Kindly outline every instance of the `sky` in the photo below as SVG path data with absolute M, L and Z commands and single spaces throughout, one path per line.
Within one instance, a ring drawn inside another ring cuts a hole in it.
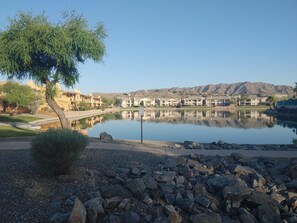
M 287 85 L 294 86 L 297 81 L 297 0 L 164 0 L 21 0 L 0 0 L 0 30 L 4 30 L 8 24 L 8 17 L 13 18 L 19 11 L 28 11 L 36 15 L 44 12 L 50 21 L 57 23 L 61 17 L 62 12 L 74 10 L 86 18 L 91 29 L 99 22 L 104 23 L 108 36 L 105 40 L 106 54 L 102 63 L 95 63 L 91 61 L 79 65 L 80 77 L 79 83 L 75 85 L 73 89 L 78 89 L 83 93 L 101 92 L 108 93 L 116 92 L 121 93 L 145 89 L 152 89 L 178 87 L 190 87 L 211 84 L 245 82 L 264 82 L 279 85 Z M 1 75 L 0 80 L 6 80 Z

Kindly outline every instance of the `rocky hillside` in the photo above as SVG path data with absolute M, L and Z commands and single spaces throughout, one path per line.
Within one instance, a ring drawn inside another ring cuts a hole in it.
M 258 82 L 240 82 L 242 83 L 224 84 L 211 84 L 203 86 L 190 87 L 186 88 L 179 88 L 177 87 L 165 89 L 154 89 L 146 91 L 142 90 L 130 93 L 137 97 L 147 96 L 154 97 L 169 97 L 189 95 L 205 94 L 222 95 L 263 95 L 284 94 L 293 95 L 293 89 L 291 86 L 283 85 L 275 85 L 266 83 Z

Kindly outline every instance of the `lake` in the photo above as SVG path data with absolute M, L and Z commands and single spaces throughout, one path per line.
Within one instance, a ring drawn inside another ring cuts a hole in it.
M 297 123 L 289 123 L 280 121 L 259 111 L 251 110 L 253 111 L 241 110 L 233 112 L 225 111 L 197 110 L 151 110 L 145 112 L 143 119 L 143 140 L 170 141 L 182 142 L 186 140 L 194 141 L 204 143 L 208 143 L 220 140 L 229 143 L 256 144 L 291 144 L 293 139 L 297 137 L 296 133 Z M 117 139 L 140 140 L 140 130 L 141 128 L 139 111 L 123 111 L 76 121 L 72 123 L 73 128 L 78 130 L 83 129 L 84 133 L 92 137 L 99 137 L 100 132 L 106 132 L 113 136 L 113 138 Z

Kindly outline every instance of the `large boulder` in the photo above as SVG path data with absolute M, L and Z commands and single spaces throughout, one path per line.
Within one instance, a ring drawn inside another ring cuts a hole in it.
M 113 141 L 113 137 L 107 133 L 106 132 L 102 132 L 101 134 L 100 132 L 100 138 L 98 138 L 102 141 L 108 142 Z

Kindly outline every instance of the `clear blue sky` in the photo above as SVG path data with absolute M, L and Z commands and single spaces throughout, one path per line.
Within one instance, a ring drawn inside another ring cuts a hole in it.
M 0 0 L 0 29 L 4 29 L 8 22 L 8 17 L 14 17 L 18 11 L 29 11 L 35 14 L 45 13 L 51 21 L 58 21 L 61 16 L 61 12 L 75 10 L 86 17 L 91 27 L 99 21 L 104 23 L 108 33 L 106 41 L 107 55 L 104 59 L 104 63 L 96 64 L 90 61 L 80 66 L 80 83 L 74 87 L 85 93 L 98 92 L 127 92 L 142 89 L 181 87 L 188 87 L 200 85 L 249 81 L 254 82 L 263 82 L 293 86 L 297 79 L 297 0 L 188 0 L 184 1 L 180 0 L 70 0 Z

